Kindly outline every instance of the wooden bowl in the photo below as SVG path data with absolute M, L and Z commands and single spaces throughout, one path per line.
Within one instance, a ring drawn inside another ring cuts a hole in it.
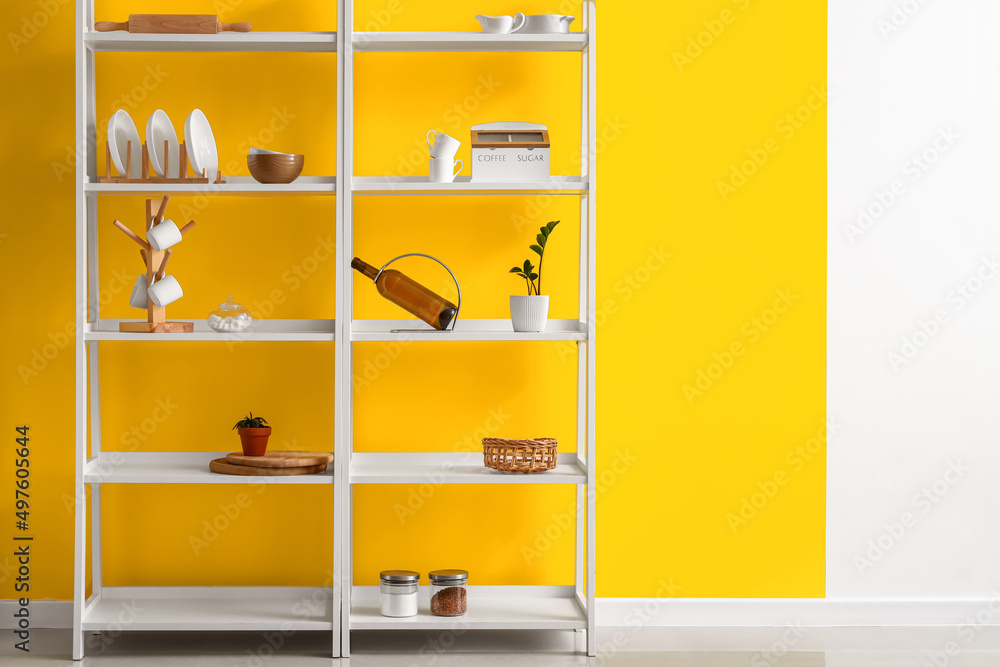
M 304 155 L 278 154 L 261 154 L 257 155 L 248 155 L 247 162 L 251 176 L 258 182 L 264 184 L 287 184 L 293 182 L 301 174 L 304 164 Z

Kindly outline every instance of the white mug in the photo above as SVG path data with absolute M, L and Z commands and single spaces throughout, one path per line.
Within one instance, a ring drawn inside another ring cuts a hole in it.
M 431 157 L 449 160 L 453 160 L 461 144 L 457 139 L 445 134 L 430 130 L 427 134 L 427 140 Z M 435 134 L 435 139 L 432 143 L 431 134 Z
M 475 18 L 481 23 L 483 33 L 496 34 L 507 34 L 519 29 L 524 25 L 526 19 L 523 13 L 520 12 L 513 16 L 493 16 L 477 15 Z
M 154 250 L 159 251 L 163 251 L 174 245 L 182 240 L 182 234 L 176 224 L 171 220 L 165 219 L 147 231 L 147 240 Z
M 183 292 L 179 283 L 173 276 L 166 276 L 153 283 L 147 290 L 149 299 L 158 307 L 164 307 L 173 302 L 179 299 L 183 296 Z
M 431 157 L 429 161 L 429 180 L 432 182 L 447 183 L 451 183 L 464 167 L 464 162 L 460 159 L 456 160 Z M 457 170 L 454 169 L 458 166 Z
M 132 291 L 129 302 L 130 306 L 143 309 L 148 308 L 147 283 L 147 279 L 145 274 L 141 274 L 137 278 Z

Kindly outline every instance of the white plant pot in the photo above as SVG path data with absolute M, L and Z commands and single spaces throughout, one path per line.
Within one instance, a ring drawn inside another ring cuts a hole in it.
M 539 333 L 545 331 L 549 306 L 549 295 L 511 295 L 510 300 L 510 307 L 512 324 L 514 332 L 530 332 Z

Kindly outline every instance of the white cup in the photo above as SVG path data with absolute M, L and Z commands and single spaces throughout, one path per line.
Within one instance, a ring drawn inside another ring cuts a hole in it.
M 430 150 L 430 157 L 448 160 L 453 160 L 461 144 L 457 139 L 445 134 L 430 130 L 427 134 L 427 140 Z M 435 134 L 435 139 L 432 143 L 431 134 Z
M 483 33 L 496 34 L 507 34 L 519 29 L 524 25 L 526 19 L 524 14 L 520 12 L 513 16 L 493 16 L 477 15 L 476 19 L 481 23 Z
M 146 274 L 140 274 L 137 278 L 132 291 L 129 302 L 130 306 L 143 309 L 148 308 L 147 283 Z
M 149 299 L 158 307 L 164 307 L 173 302 L 179 299 L 183 296 L 183 292 L 179 283 L 173 276 L 166 276 L 154 282 L 147 290 Z
M 163 251 L 174 245 L 182 240 L 182 234 L 176 224 L 172 220 L 166 219 L 148 230 L 147 235 L 147 240 L 154 250 L 159 251 Z
M 464 167 L 464 162 L 460 159 L 456 160 L 437 158 L 433 157 L 429 159 L 429 179 L 431 182 L 450 183 L 454 181 L 456 176 L 461 172 Z M 458 166 L 457 170 L 454 169 Z

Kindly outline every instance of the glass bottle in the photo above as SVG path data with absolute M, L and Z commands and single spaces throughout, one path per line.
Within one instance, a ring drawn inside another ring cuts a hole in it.
M 358 258 L 354 258 L 351 264 L 353 268 L 374 281 L 381 295 L 437 330 L 446 330 L 459 312 L 457 306 L 426 288 L 399 271 L 388 269 L 379 274 L 378 269 L 364 262 Z

